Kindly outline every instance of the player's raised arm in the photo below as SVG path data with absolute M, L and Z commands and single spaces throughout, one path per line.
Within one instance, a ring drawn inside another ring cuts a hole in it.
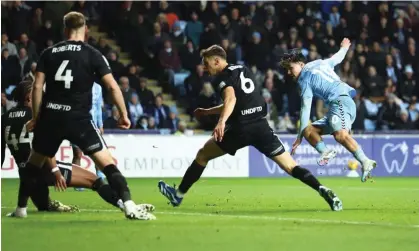
M 350 39 L 344 38 L 341 43 L 341 47 L 339 51 L 332 56 L 331 58 L 324 60 L 327 63 L 333 68 L 337 65 L 341 63 L 345 57 L 348 50 L 351 45 Z

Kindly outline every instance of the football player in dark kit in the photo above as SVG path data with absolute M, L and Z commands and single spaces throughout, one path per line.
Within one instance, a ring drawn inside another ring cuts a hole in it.
M 251 72 L 246 66 L 228 64 L 226 60 L 226 52 L 219 45 L 214 45 L 202 51 L 203 62 L 209 74 L 215 76 L 213 84 L 220 93 L 224 104 L 208 109 L 197 108 L 194 115 L 199 116 L 216 114 L 220 115 L 219 120 L 214 130 L 213 135 L 198 152 L 195 159 L 186 172 L 178 188 L 171 187 L 161 180 L 158 184 L 159 190 L 170 202 L 174 206 L 180 206 L 184 196 L 193 184 L 198 181 L 209 161 L 226 154 L 234 155 L 236 151 L 246 146 L 252 146 L 271 159 L 290 175 L 317 191 L 326 201 L 334 212 L 342 210 L 342 202 L 330 189 L 322 185 L 309 170 L 299 166 L 287 151 L 286 152 L 282 143 L 270 127 L 265 117 L 267 113 L 267 107 L 261 92 L 261 86 L 256 85 Z
M 88 188 L 96 191 L 105 201 L 122 210 L 124 209 L 124 205 L 122 201 L 111 187 L 93 173 L 82 168 L 82 167 L 68 163 L 57 161 L 53 158 L 48 158 L 40 171 L 33 168 L 26 168 L 26 162 L 30 156 L 33 133 L 26 130 L 26 124 L 32 117 L 31 101 L 32 91 L 32 82 L 23 81 L 13 90 L 13 99 L 18 105 L 2 115 L 2 140 L 1 144 L 2 166 L 4 162 L 6 146 L 6 143 L 19 168 L 19 174 L 20 182 L 18 196 L 18 204 L 16 210 L 6 216 L 25 218 L 28 215 L 26 210 L 28 200 L 30 197 L 39 211 L 50 211 L 71 212 L 78 211 L 78 208 L 74 206 L 67 206 L 57 201 L 51 201 L 49 197 L 49 191 L 48 186 L 54 186 L 55 175 L 51 172 L 51 168 L 57 166 L 65 179 L 67 186 Z M 137 210 L 153 211 L 154 207 L 148 204 L 137 205 Z
M 125 178 L 118 169 L 98 129 L 92 120 L 92 116 L 89 112 L 92 105 L 92 88 L 95 78 L 99 78 L 112 97 L 120 113 L 119 127 L 123 129 L 130 129 L 130 122 L 121 91 L 114 78 L 108 63 L 104 56 L 96 49 L 84 42 L 86 30 L 85 16 L 78 12 L 70 12 L 64 16 L 64 30 L 67 40 L 58 43 L 42 52 L 37 67 L 33 89 L 32 101 L 33 117 L 27 127 L 34 130 L 34 136 L 31 155 L 25 168 L 39 168 L 43 166 L 48 157 L 54 157 L 61 143 L 65 139 L 76 145 L 95 162 L 96 166 L 104 173 L 111 187 L 123 201 L 126 219 L 148 220 L 155 219 L 155 216 L 145 211 L 138 211 L 136 205 L 133 200 Z M 65 179 L 55 166 L 51 171 L 55 174 L 56 186 L 62 189 L 66 188 Z M 45 82 L 46 90 L 44 97 L 42 90 Z

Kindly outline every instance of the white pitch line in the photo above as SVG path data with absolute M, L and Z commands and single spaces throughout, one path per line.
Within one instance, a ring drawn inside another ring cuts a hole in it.
M 266 216 L 237 215 L 219 214 L 201 213 L 175 212 L 162 211 L 160 212 L 154 212 L 154 214 L 171 215 L 195 216 L 206 217 L 214 217 L 233 218 L 238 219 L 261 220 L 273 221 L 271 220 L 279 221 L 289 221 L 307 223 L 321 223 L 325 224 L 350 225 L 377 226 L 382 227 L 407 228 L 419 228 L 419 225 L 406 225 L 390 223 L 378 222 L 351 221 L 343 220 L 312 219 L 306 218 L 292 218 L 288 217 Z M 98 212 L 117 213 L 121 213 L 121 210 L 107 209 L 79 209 L 83 212 Z M 2 209 L 16 209 L 13 207 L 2 207 Z

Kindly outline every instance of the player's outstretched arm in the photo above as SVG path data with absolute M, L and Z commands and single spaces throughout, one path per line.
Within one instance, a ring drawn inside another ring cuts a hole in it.
M 35 121 L 38 117 L 42 101 L 43 91 L 43 86 L 45 82 L 45 74 L 42 72 L 36 72 L 35 79 L 33 86 L 32 95 L 32 120 Z
M 349 48 L 350 48 L 351 44 L 350 40 L 346 38 L 344 38 L 341 43 L 341 49 L 330 58 L 325 60 L 324 61 L 330 65 L 333 68 L 337 65 L 341 63 L 344 59 Z
M 119 111 L 121 119 L 122 119 L 124 124 L 120 126 L 124 129 L 129 129 L 131 123 L 128 117 L 127 109 L 126 108 L 124 99 L 122 93 L 113 76 L 110 72 L 109 74 L 104 75 L 102 78 L 104 85 L 110 93 L 113 100 L 113 102 L 117 107 Z

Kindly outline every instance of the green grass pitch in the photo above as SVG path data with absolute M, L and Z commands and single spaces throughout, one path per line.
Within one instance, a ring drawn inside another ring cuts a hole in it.
M 96 250 L 153 251 L 158 250 L 203 251 L 242 250 L 331 251 L 366 250 L 370 251 L 419 250 L 419 178 L 376 178 L 375 182 L 362 184 L 359 179 L 341 178 L 321 178 L 323 184 L 333 189 L 343 201 L 344 208 L 343 212 L 332 212 L 321 197 L 298 181 L 290 178 L 274 179 L 201 179 L 191 190 L 179 208 L 170 207 L 157 190 L 157 179 L 128 179 L 134 200 L 138 203 L 145 202 L 155 204 L 157 220 L 147 222 L 126 220 L 122 213 L 105 204 L 95 192 L 90 191 L 78 192 L 70 188 L 64 193 L 58 193 L 51 190 L 51 198 L 59 200 L 66 204 L 77 204 L 83 211 L 79 213 L 37 213 L 30 204 L 28 218 L 22 219 L 6 218 L 5 214 L 15 208 L 18 180 L 2 180 L 2 234 L 1 248 L 5 251 L 73 251 Z M 169 183 L 179 182 L 179 179 L 167 179 Z

